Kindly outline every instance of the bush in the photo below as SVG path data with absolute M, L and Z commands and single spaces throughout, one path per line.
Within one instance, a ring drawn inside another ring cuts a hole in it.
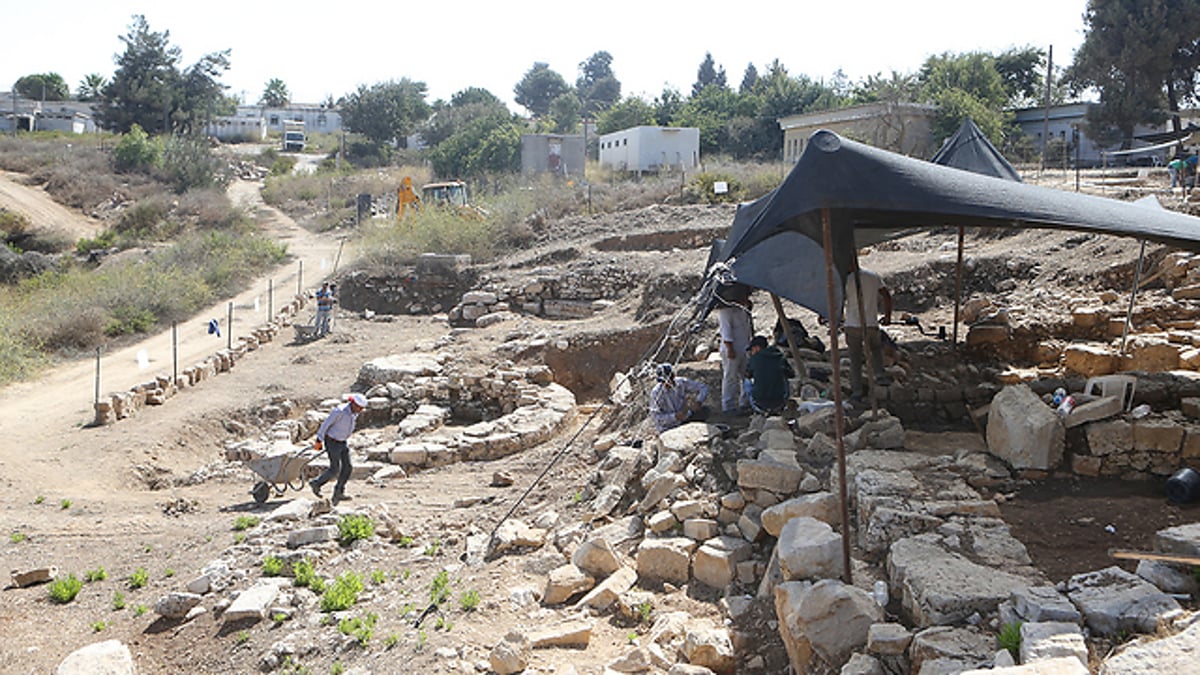
M 447 571 L 443 570 L 437 573 L 431 583 L 430 594 L 430 603 L 439 605 L 446 601 L 450 596 L 449 580 Z
M 93 582 L 105 580 L 107 577 L 107 573 L 103 567 L 100 567 L 94 570 L 91 570 L 85 573 L 84 580 L 90 583 Z
M 300 587 L 312 587 L 314 579 L 316 578 L 314 565 L 308 559 L 303 559 L 293 563 L 294 585 Z
M 140 567 L 129 576 L 128 585 L 130 589 L 139 589 L 145 587 L 150 579 L 147 571 L 144 567 Z
M 998 635 L 998 642 L 1001 648 L 1008 650 L 1014 659 L 1019 659 L 1019 653 L 1021 642 L 1021 630 L 1022 622 L 1018 622 L 1020 621 L 1007 624 L 1001 629 Z
M 321 601 L 321 611 L 330 612 L 342 611 L 352 606 L 357 601 L 359 593 L 363 592 L 364 586 L 362 580 L 352 572 L 345 572 L 336 579 L 332 585 L 325 589 Z
M 459 600 L 460 607 L 465 611 L 473 611 L 479 606 L 481 599 L 478 591 L 472 589 L 461 593 Z
M 138 125 L 134 124 L 128 133 L 124 135 L 113 150 L 113 160 L 115 169 L 120 172 L 142 171 L 147 172 L 160 162 L 162 153 L 162 144 L 155 139 L 151 139 L 145 131 Z
M 374 613 L 369 613 L 364 617 L 356 617 L 352 618 L 348 617 L 340 621 L 338 626 L 341 633 L 348 636 L 354 636 L 358 641 L 361 646 L 366 646 L 373 635 L 373 630 L 378 619 L 378 615 Z
M 371 538 L 375 533 L 375 526 L 373 520 L 367 516 L 359 514 L 349 514 L 342 517 L 338 522 L 339 538 L 343 544 L 349 544 L 357 540 Z
M 259 517 L 250 515 L 241 515 L 236 518 L 233 525 L 233 529 L 237 531 L 247 530 L 256 526 L 262 521 Z
M 175 134 L 167 141 L 162 155 L 161 168 L 163 179 L 180 194 L 193 189 L 227 185 L 230 178 L 223 163 L 213 154 L 205 138 L 200 135 L 187 135 Z
M 263 560 L 262 567 L 262 572 L 264 576 L 273 577 L 280 576 L 282 573 L 284 568 L 284 564 L 282 560 L 275 556 L 268 556 Z
M 67 579 L 60 579 L 53 582 L 49 588 L 49 596 L 52 601 L 59 604 L 65 604 L 74 600 L 82 588 L 83 582 L 76 578 L 74 574 L 70 574 Z

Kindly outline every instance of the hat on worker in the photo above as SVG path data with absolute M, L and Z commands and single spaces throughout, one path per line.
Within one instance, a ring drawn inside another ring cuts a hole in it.
M 746 351 L 749 351 L 756 347 L 765 349 L 768 345 L 767 339 L 763 335 L 758 335 L 751 339 Z
M 656 380 L 659 382 L 668 382 L 674 379 L 673 367 L 668 363 L 662 363 L 656 367 Z
M 347 396 L 347 400 L 360 408 L 366 408 L 367 404 L 367 399 L 362 393 L 352 393 Z

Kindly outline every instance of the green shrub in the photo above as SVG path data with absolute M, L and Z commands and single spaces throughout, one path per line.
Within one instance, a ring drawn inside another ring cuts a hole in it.
M 126 600 L 124 594 L 119 591 L 114 591 L 111 602 L 113 611 L 118 611 L 124 609 L 126 606 Z
M 140 617 L 145 614 L 148 610 L 147 606 L 139 604 L 134 609 L 134 617 Z
M 271 162 L 269 172 L 271 176 L 283 176 L 291 174 L 297 162 L 294 156 L 278 156 Z
M 20 543 L 28 540 L 28 536 L 26 534 L 19 532 L 14 532 L 10 534 L 10 541 L 15 544 L 16 543 Z
M 321 602 L 321 610 L 325 612 L 342 611 L 349 608 L 357 601 L 359 593 L 363 591 L 364 587 L 361 579 L 352 572 L 345 572 L 336 579 L 332 585 L 325 589 Z
M 164 180 L 174 187 L 176 193 L 181 194 L 191 189 L 227 185 L 229 178 L 223 164 L 212 152 L 205 138 L 200 135 L 190 135 L 174 134 L 166 143 L 162 156 L 161 169 Z
M 149 575 L 145 568 L 140 567 L 131 574 L 128 580 L 128 586 L 132 589 L 139 589 L 145 587 L 149 580 Z
M 357 540 L 371 538 L 375 533 L 375 526 L 373 520 L 367 516 L 359 514 L 347 514 L 338 521 L 339 538 L 343 544 L 349 544 Z
M 113 337 L 148 332 L 155 326 L 156 317 L 149 309 L 129 307 L 127 306 L 114 309 L 112 315 L 105 324 L 103 332 L 106 336 Z
M 87 571 L 84 576 L 84 580 L 89 583 L 104 580 L 108 577 L 104 567 L 100 567 L 94 570 Z
M 83 582 L 76 578 L 74 574 L 70 574 L 66 579 L 60 579 L 52 582 L 49 588 L 49 597 L 54 603 L 65 604 L 74 600 L 82 588 Z
M 322 594 L 325 592 L 327 584 L 324 578 L 320 576 L 315 576 L 308 582 L 308 588 L 315 593 Z
M 441 570 L 435 576 L 431 583 L 430 594 L 430 599 L 431 603 L 440 605 L 450 597 L 449 579 L 447 570 Z
M 284 564 L 282 560 L 275 556 L 267 556 L 262 563 L 262 572 L 264 576 L 273 577 L 282 575 Z
M 91 624 L 93 632 L 99 632 L 103 631 L 107 627 L 107 623 L 103 621 L 96 621 Z
M 361 646 L 366 646 L 373 635 L 373 630 L 378 619 L 378 615 L 374 613 L 369 613 L 364 617 L 343 618 L 339 623 L 338 627 L 340 632 L 345 635 L 355 637 Z
M 386 573 L 381 570 L 372 570 L 370 577 L 371 582 L 376 585 L 382 585 L 386 580 Z
M 1021 642 L 1021 630 L 1022 622 L 1018 621 L 1004 625 L 998 635 L 998 641 L 1001 648 L 1008 650 L 1014 659 L 1019 659 L 1019 653 Z
M 256 526 L 262 521 L 259 517 L 250 515 L 241 515 L 236 518 L 233 525 L 233 529 L 237 531 L 247 530 Z
M 303 559 L 293 563 L 293 568 L 294 585 L 300 587 L 310 587 L 315 577 L 316 578 L 314 565 L 308 559 Z
M 465 611 L 473 611 L 479 606 L 481 599 L 478 591 L 471 589 L 462 593 L 459 598 L 460 607 Z
M 60 507 L 62 510 L 66 510 L 70 508 L 73 502 L 69 499 L 62 499 L 60 502 Z
M 114 166 L 118 172 L 143 171 L 148 171 L 160 162 L 162 151 L 161 143 L 155 139 L 151 139 L 139 125 L 134 124 L 128 133 L 122 136 L 113 151 Z

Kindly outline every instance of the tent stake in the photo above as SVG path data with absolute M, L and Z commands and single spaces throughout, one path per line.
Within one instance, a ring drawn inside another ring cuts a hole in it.
M 952 348 L 956 351 L 958 344 L 958 337 L 962 291 L 963 269 L 964 233 L 964 226 L 960 225 L 958 229 L 957 264 L 957 270 L 956 291 L 954 315 Z
M 1122 339 L 1119 354 L 1125 354 L 1127 336 L 1131 327 L 1132 317 L 1135 302 L 1141 279 L 1146 242 L 1143 238 L 1141 245 L 1137 267 L 1135 273 L 1135 278 L 1130 297 L 1126 318 L 1123 327 Z
M 839 369 L 840 361 L 837 339 L 839 313 L 835 307 L 834 265 L 832 255 L 832 238 L 829 208 L 823 208 L 821 212 L 827 286 L 827 307 L 831 358 L 832 362 L 832 381 L 835 422 L 835 431 L 838 466 L 840 509 L 842 538 L 843 582 L 852 586 L 852 573 L 850 557 L 850 527 L 846 478 L 846 462 L 844 440 L 844 416 Z

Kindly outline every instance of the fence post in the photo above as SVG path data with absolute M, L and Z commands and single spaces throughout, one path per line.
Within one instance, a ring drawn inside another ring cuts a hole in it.
M 96 352 L 95 379 L 94 408 L 99 403 L 101 383 L 101 347 L 97 345 Z
M 269 322 L 273 317 L 273 279 L 268 279 L 268 302 L 267 321 Z
M 178 359 L 177 330 L 177 321 L 172 321 L 172 354 L 173 368 L 172 387 L 177 386 L 178 380 L 178 369 L 177 365 Z
M 303 260 L 299 260 L 299 265 L 297 287 L 297 296 L 303 295 Z
M 227 349 L 231 349 L 232 339 L 232 331 L 233 309 L 233 303 L 231 300 L 228 304 L 227 327 Z

